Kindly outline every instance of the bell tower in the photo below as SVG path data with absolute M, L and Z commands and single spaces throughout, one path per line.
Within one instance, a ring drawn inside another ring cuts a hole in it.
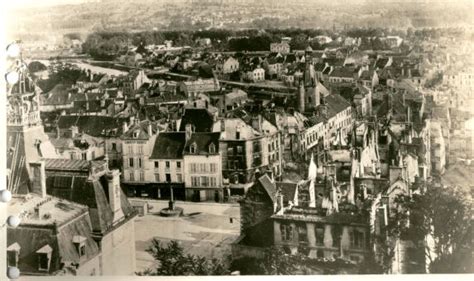
M 39 88 L 35 88 L 34 83 L 29 75 L 27 66 L 22 57 L 20 49 L 19 57 L 12 60 L 9 71 L 16 74 L 18 78 L 15 82 L 7 85 L 7 149 L 7 171 L 8 169 L 7 188 L 13 193 L 28 193 L 31 188 L 30 177 L 31 179 L 30 163 L 39 161 L 42 157 L 51 158 L 58 158 L 54 148 L 50 142 L 48 137 L 44 132 L 40 116 L 40 92 Z

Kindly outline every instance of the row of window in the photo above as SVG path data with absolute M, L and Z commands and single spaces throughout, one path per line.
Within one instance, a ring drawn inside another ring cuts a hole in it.
M 194 187 L 217 187 L 217 181 L 216 177 L 198 176 L 191 176 L 191 186 Z
M 294 235 L 297 235 L 296 239 L 299 244 L 307 244 L 308 242 L 307 228 L 306 224 L 297 224 L 294 229 L 292 225 L 287 223 L 281 223 L 280 226 L 281 237 L 282 241 L 287 242 L 294 241 Z M 365 247 L 365 236 L 364 232 L 355 229 L 349 232 L 350 247 L 359 249 Z M 332 243 L 332 247 L 340 247 L 341 240 L 342 234 L 342 228 L 336 225 L 331 228 Z M 324 246 L 325 232 L 324 225 L 316 225 L 315 230 L 316 246 Z
M 191 174 L 200 173 L 216 173 L 217 171 L 217 164 L 215 163 L 190 163 L 189 166 L 189 170 Z
M 139 155 L 143 155 L 143 145 L 137 145 L 136 153 Z M 130 155 L 134 154 L 134 145 L 132 144 L 130 145 L 128 145 L 128 150 L 127 150 Z M 112 145 L 114 145 L 113 143 Z
M 166 169 L 170 169 L 171 165 L 171 162 L 169 161 L 165 161 L 165 167 Z M 179 170 L 181 169 L 181 161 L 176 161 L 176 169 Z M 158 169 L 160 165 L 159 166 L 159 161 L 154 161 L 154 168 L 157 169 Z
M 155 181 L 158 182 L 172 182 L 171 174 L 167 173 L 166 175 L 165 173 L 165 178 L 161 178 L 159 173 L 155 173 L 154 176 Z M 176 182 L 180 183 L 183 182 L 182 174 L 181 173 L 177 173 L 176 176 Z

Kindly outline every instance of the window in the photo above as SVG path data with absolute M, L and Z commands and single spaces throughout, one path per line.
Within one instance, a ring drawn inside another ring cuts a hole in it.
M 129 145 L 128 148 L 128 152 L 129 154 L 133 154 L 133 145 Z
M 268 151 L 271 152 L 272 151 L 270 142 L 268 145 Z
M 85 153 L 82 153 L 82 160 L 87 160 L 87 152 L 83 152 Z
M 129 179 L 130 181 L 134 181 L 134 174 L 132 171 L 129 175 Z
M 287 224 L 281 224 L 280 227 L 282 241 L 291 241 L 293 238 L 293 229 L 291 225 Z
M 324 245 L 324 226 L 320 225 L 318 225 L 315 227 L 316 245 L 320 246 Z
M 190 172 L 193 173 L 197 173 L 197 164 L 195 163 L 191 163 L 190 166 Z
M 208 187 L 209 185 L 209 181 L 208 177 L 204 176 L 201 176 L 201 185 L 205 187 Z
M 140 174 L 140 181 L 142 181 L 142 183 L 145 179 L 144 174 L 142 171 Z
M 138 158 L 138 168 L 142 168 L 142 159 L 140 158 Z
M 191 186 L 199 186 L 200 184 L 200 177 L 192 176 L 191 179 Z
M 308 242 L 308 241 L 306 224 L 302 223 L 297 225 L 299 226 L 297 227 L 298 231 L 298 242 L 301 244 L 307 244 Z
M 182 174 L 178 173 L 177 175 L 176 173 L 177 178 L 177 182 L 182 182 Z
M 143 154 L 143 147 L 144 146 L 140 145 L 138 147 L 138 154 L 141 155 Z
M 159 167 L 159 162 L 157 161 L 155 161 L 154 164 L 155 169 L 158 169 Z
M 214 163 L 211 163 L 210 166 L 210 172 L 212 173 L 216 173 L 216 166 L 218 166 Z
M 45 270 L 45 271 L 49 270 L 49 259 L 47 254 L 38 254 L 38 269 L 41 270 Z
M 207 171 L 207 167 L 206 163 L 200 163 L 200 170 L 198 170 L 202 173 L 206 173 Z
M 214 143 L 211 143 L 209 146 L 209 152 L 210 154 L 214 154 L 216 151 L 216 147 Z
M 176 164 L 178 170 L 181 169 L 181 162 L 179 161 L 177 161 Z
M 157 173 L 154 174 L 155 180 L 156 182 L 160 182 L 160 175 Z
M 129 167 L 133 168 L 134 164 L 134 160 L 135 159 L 131 158 L 129 160 Z
M 356 248 L 363 248 L 364 246 L 364 234 L 363 232 L 358 230 L 355 230 L 351 233 L 350 238 L 351 247 Z
M 333 225 L 331 229 L 332 233 L 333 243 L 333 247 L 339 247 L 340 245 L 342 233 L 342 229 L 340 225 Z
M 116 151 L 117 149 L 116 143 L 112 143 L 112 150 Z
M 210 180 L 210 185 L 211 187 L 215 187 L 217 186 L 217 182 L 215 177 L 211 177 L 209 178 Z
M 19 253 L 19 252 L 21 248 L 18 243 L 14 243 L 7 248 L 7 265 L 13 267 L 18 267 Z
M 165 162 L 166 169 L 169 169 L 170 167 L 170 162 L 168 161 Z
M 171 174 L 168 173 L 164 176 L 166 176 L 166 182 L 171 182 Z
M 190 149 L 190 153 L 192 154 L 196 153 L 196 147 L 197 147 L 196 143 L 192 143 L 194 144 L 191 144 Z
M 228 147 L 227 150 L 227 155 L 231 156 L 232 154 L 233 156 L 233 148 L 232 147 Z
M 236 131 L 236 139 L 240 139 L 240 131 Z

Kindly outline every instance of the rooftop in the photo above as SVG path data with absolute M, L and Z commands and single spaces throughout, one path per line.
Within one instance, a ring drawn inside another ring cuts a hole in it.
M 43 198 L 39 195 L 32 193 L 25 195 L 15 195 L 8 205 L 8 212 L 15 214 L 24 214 L 21 221 L 22 224 L 35 225 L 53 225 L 54 223 L 61 224 L 79 216 L 80 215 L 87 212 L 88 208 L 87 206 L 78 204 L 73 202 L 50 196 Z M 39 213 L 35 213 L 35 208 L 39 208 Z

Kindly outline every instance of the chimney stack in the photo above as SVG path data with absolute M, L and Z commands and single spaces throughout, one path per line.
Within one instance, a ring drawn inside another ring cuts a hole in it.
M 151 122 L 149 122 L 147 127 L 148 131 L 148 135 L 151 136 L 153 135 L 152 125 Z
M 43 198 L 45 198 L 47 194 L 46 191 L 46 184 L 45 165 L 44 161 L 38 161 L 36 162 L 30 162 L 30 180 L 32 184 L 32 192 L 38 194 Z
M 108 190 L 109 204 L 113 214 L 113 223 L 117 222 L 124 217 L 121 204 L 120 175 L 119 170 L 111 170 L 107 175 L 108 186 Z
M 128 126 L 126 122 L 123 122 L 122 128 L 123 132 L 124 133 L 128 131 Z
M 192 133 L 193 129 L 191 124 L 186 124 L 185 127 L 185 138 L 186 142 L 190 140 L 191 137 L 193 132 Z

